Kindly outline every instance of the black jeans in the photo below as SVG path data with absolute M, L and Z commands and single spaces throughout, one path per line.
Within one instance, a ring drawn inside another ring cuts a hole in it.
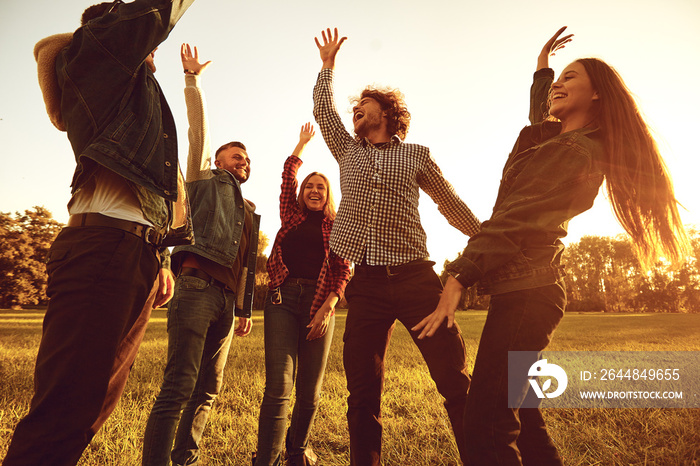
M 381 447 L 382 429 L 380 405 L 384 379 L 384 358 L 395 323 L 397 319 L 409 330 L 435 310 L 443 287 L 432 268 L 432 262 L 424 263 L 390 276 L 379 267 L 376 272 L 367 273 L 358 267 L 345 292 L 349 307 L 344 338 L 344 364 L 349 391 L 347 416 L 349 425 L 351 465 L 379 465 L 381 461 Z M 432 337 L 418 340 L 416 332 L 410 332 L 426 363 L 439 392 L 445 399 L 445 406 L 454 432 L 461 457 L 464 451 L 463 416 L 470 380 L 466 365 L 465 347 L 459 328 L 456 324 L 449 330 L 445 322 Z
M 93 436 L 113 411 L 120 397 L 147 326 L 157 289 L 157 275 L 160 266 L 155 249 L 136 236 L 117 229 L 98 227 L 63 228 L 51 247 L 47 264 L 49 305 L 43 323 L 43 332 L 36 363 L 34 382 L 35 391 L 29 413 L 18 423 L 3 466 L 28 465 L 75 465 Z
M 551 285 L 492 296 L 486 321 L 481 337 L 464 417 L 468 460 L 464 463 L 475 466 L 490 465 L 535 465 L 542 466 L 562 464 L 557 450 L 549 436 L 538 408 L 518 409 L 508 408 L 508 351 L 542 351 L 548 344 L 563 315 L 566 302 L 566 294 L 563 282 Z M 522 388 L 523 395 L 530 388 L 525 378 Z

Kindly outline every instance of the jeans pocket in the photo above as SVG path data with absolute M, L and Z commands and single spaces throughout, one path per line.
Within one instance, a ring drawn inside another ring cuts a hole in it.
M 70 248 L 51 248 L 48 253 L 46 260 L 46 271 L 48 275 L 49 275 L 64 263 L 67 257 L 70 252 Z
M 200 292 L 206 290 L 209 286 L 209 282 L 199 278 L 191 276 L 181 276 L 177 278 L 178 282 L 178 287 L 180 290 L 187 291 Z
M 48 253 L 46 261 L 47 286 L 46 291 L 47 297 L 51 298 L 53 289 L 52 285 L 53 281 L 52 278 L 59 269 L 68 262 L 68 258 L 72 248 L 65 247 L 57 248 L 51 247 Z

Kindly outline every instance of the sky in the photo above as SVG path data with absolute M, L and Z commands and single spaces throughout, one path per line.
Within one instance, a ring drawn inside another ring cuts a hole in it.
M 243 185 L 244 195 L 256 204 L 262 218 L 261 229 L 272 241 L 279 227 L 278 200 L 283 162 L 296 145 L 301 124 L 312 120 L 312 91 L 321 63 L 314 40 L 325 27 L 337 27 L 347 39 L 336 59 L 335 100 L 347 127 L 351 129 L 349 96 L 357 95 L 368 83 L 396 87 L 404 93 L 413 120 L 406 141 L 427 146 L 447 178 L 481 221 L 488 219 L 495 199 L 503 165 L 521 128 L 528 124 L 529 92 L 538 53 L 557 28 L 567 25 L 575 40 L 549 61 L 557 74 L 575 58 L 596 57 L 605 60 L 621 73 L 652 129 L 672 175 L 685 224 L 700 224 L 700 198 L 697 187 L 700 150 L 696 135 L 700 127 L 700 4 L 697 0 L 592 0 L 584 2 L 541 1 L 355 0 L 351 2 L 259 0 L 255 1 L 197 0 L 156 53 L 157 76 L 175 116 L 183 172 L 187 162 L 187 124 L 183 93 L 184 81 L 178 49 L 183 41 L 199 47 L 201 61 L 214 60 L 201 79 L 208 105 L 213 148 L 235 139 L 247 145 L 252 167 L 251 179 Z M 32 51 L 35 43 L 48 35 L 75 30 L 87 1 L 29 2 L 22 0 L 0 0 L 0 41 L 3 45 L 3 69 L 0 97 L 0 212 L 16 212 L 42 204 L 61 222 L 66 222 L 74 158 L 66 136 L 49 123 L 38 84 Z M 445 259 L 454 259 L 469 239 L 449 225 L 426 194 L 421 194 L 420 211 L 431 255 L 439 272 Z M 592 209 L 571 221 L 567 244 L 586 235 L 614 236 L 622 232 L 602 194 Z M 329 176 L 337 202 L 340 198 L 337 166 L 319 132 L 306 148 L 299 177 L 316 170 Z

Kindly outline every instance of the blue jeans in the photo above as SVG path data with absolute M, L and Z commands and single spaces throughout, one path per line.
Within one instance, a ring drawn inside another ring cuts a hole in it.
M 285 441 L 285 429 L 292 390 L 296 379 L 296 399 L 289 428 L 286 437 L 286 450 L 290 458 L 301 458 L 308 444 L 309 435 L 319 402 L 322 383 L 335 325 L 335 315 L 330 320 L 328 330 L 323 337 L 311 341 L 305 340 L 309 330 L 311 304 L 315 294 L 315 285 L 284 284 L 280 287 L 281 303 L 273 304 L 273 292 L 268 292 L 265 303 L 264 318 L 266 385 L 260 412 L 256 465 L 280 465 Z
M 144 434 L 143 465 L 167 465 L 170 457 L 175 465 L 196 465 L 199 458 L 199 443 L 213 403 L 222 386 L 223 373 L 230 347 L 233 331 L 235 294 L 196 277 L 181 276 L 176 279 L 175 292 L 168 309 L 168 357 L 160 392 L 151 411 Z
M 480 341 L 464 416 L 468 465 L 518 465 L 557 466 L 562 464 L 556 448 L 549 436 L 538 408 L 517 409 L 508 407 L 508 351 L 542 351 L 549 343 L 555 330 L 563 316 L 566 303 L 566 294 L 563 282 L 552 285 L 500 294 L 491 296 L 490 306 Z M 524 398 L 529 388 L 528 381 L 524 379 L 520 398 Z

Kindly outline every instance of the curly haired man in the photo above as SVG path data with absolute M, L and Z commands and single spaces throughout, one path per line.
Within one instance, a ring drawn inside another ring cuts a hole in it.
M 384 357 L 397 319 L 409 330 L 431 313 L 440 299 L 442 285 L 428 256 L 425 232 L 420 222 L 418 210 L 419 189 L 425 191 L 436 203 L 447 220 L 466 235 L 473 235 L 480 229 L 480 223 L 444 177 L 426 146 L 404 143 L 411 117 L 399 91 L 367 88 L 360 95 L 353 108 L 354 137 L 345 130 L 335 106 L 333 92 L 333 71 L 336 55 L 345 38 L 339 39 L 337 29 L 332 33 L 329 29 L 322 32 L 323 44 L 316 40 L 323 63 L 314 91 L 314 114 L 327 145 L 339 164 L 342 197 L 331 235 L 330 246 L 335 253 L 355 264 L 355 272 L 346 289 L 346 297 L 349 306 L 344 337 L 344 364 L 349 392 L 347 417 L 349 426 L 351 465 L 379 465 L 381 461 L 381 442 L 382 428 L 380 407 L 384 376 Z M 442 324 L 435 338 L 417 339 L 418 333 L 410 333 L 423 356 L 445 404 L 462 458 L 464 453 L 463 414 L 470 380 L 465 361 L 465 349 L 459 326 Z

